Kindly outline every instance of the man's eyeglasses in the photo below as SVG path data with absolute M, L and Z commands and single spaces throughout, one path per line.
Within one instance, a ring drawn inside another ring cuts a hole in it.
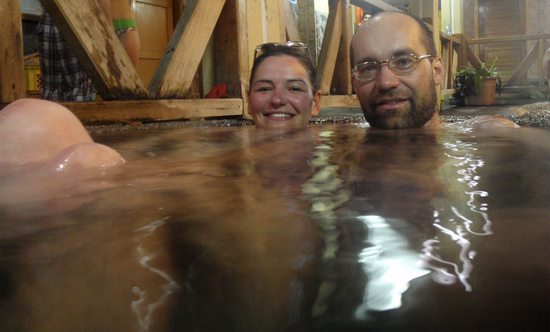
M 306 44 L 298 41 L 288 41 L 284 43 L 267 43 L 259 45 L 255 48 L 254 59 L 258 58 L 263 54 L 278 50 L 279 49 L 290 48 L 294 48 L 303 52 L 307 55 L 309 55 L 308 48 Z
M 352 73 L 355 79 L 362 82 L 367 82 L 375 80 L 383 64 L 387 64 L 389 69 L 396 75 L 402 75 L 413 71 L 416 69 L 418 62 L 424 59 L 434 57 L 433 55 L 426 54 L 428 55 L 417 56 L 413 54 L 406 55 L 402 55 L 394 56 L 387 60 L 381 61 L 368 61 L 360 63 L 354 66 Z

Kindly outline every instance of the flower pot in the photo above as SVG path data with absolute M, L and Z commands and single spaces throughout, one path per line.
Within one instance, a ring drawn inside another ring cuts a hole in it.
M 483 78 L 481 82 L 481 91 L 479 95 L 470 95 L 465 98 L 466 105 L 477 106 L 477 105 L 481 106 L 494 105 L 496 96 L 496 78 Z

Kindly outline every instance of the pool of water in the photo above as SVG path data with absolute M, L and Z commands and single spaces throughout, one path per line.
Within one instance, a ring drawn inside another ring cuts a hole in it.
M 368 331 L 413 330 L 436 331 L 533 331 L 550 329 L 550 157 L 550 131 L 526 128 L 476 132 L 461 128 L 437 131 L 416 130 L 384 131 L 368 129 L 361 124 L 326 125 L 295 132 L 261 131 L 250 126 L 206 128 L 160 128 L 95 134 L 95 139 L 119 150 L 129 163 L 101 175 L 76 179 L 24 178 L 0 181 L 0 330 L 53 331 L 283 331 Z

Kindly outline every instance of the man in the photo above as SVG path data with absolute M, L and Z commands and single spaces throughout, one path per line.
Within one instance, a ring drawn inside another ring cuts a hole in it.
M 367 121 L 372 127 L 394 129 L 418 127 L 439 127 L 441 123 L 437 109 L 437 87 L 441 84 L 444 77 L 444 67 L 441 59 L 438 55 L 432 34 L 425 24 L 417 18 L 401 12 L 382 12 L 375 15 L 360 26 L 352 39 L 351 54 L 353 85 Z M 513 122 L 497 117 L 490 117 L 494 120 L 494 126 L 516 126 Z M 483 126 L 487 127 L 487 119 L 483 119 Z

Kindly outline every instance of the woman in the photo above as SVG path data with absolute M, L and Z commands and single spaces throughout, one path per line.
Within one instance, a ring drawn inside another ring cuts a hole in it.
M 320 100 L 321 96 L 317 80 L 315 67 L 309 55 L 305 44 L 290 41 L 284 44 L 269 43 L 258 46 L 255 53 L 255 58 L 251 73 L 248 95 L 248 110 L 256 126 L 264 128 L 302 128 L 308 125 L 311 116 L 316 116 L 320 110 Z

